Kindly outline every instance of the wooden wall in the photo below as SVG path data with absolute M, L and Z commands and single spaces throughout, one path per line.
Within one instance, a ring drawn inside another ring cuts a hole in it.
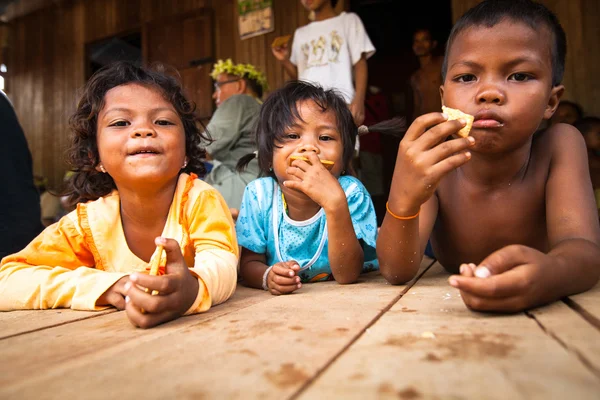
M 574 101 L 582 105 L 586 114 L 600 116 L 600 55 L 600 0 L 538 0 L 556 14 L 567 35 L 567 55 L 563 83 L 566 89 L 562 99 Z M 457 20 L 464 12 L 482 0 L 452 0 L 453 21 Z
M 63 175 L 67 168 L 64 157 L 69 135 L 68 118 L 75 108 L 77 95 L 85 82 L 85 44 L 129 31 L 140 29 L 145 23 L 205 8 L 211 9 L 214 16 L 215 58 L 231 58 L 236 62 L 252 63 L 266 73 L 271 89 L 280 86 L 285 80 L 283 70 L 271 54 L 270 44 L 276 36 L 293 33 L 296 28 L 309 22 L 307 13 L 298 0 L 274 0 L 275 32 L 244 40 L 239 40 L 236 0 L 54 0 L 45 7 L 10 20 L 9 71 L 8 94 L 12 100 L 28 140 L 34 162 L 34 173 L 48 177 L 51 188 L 60 185 Z M 338 9 L 344 8 L 344 1 L 340 1 Z

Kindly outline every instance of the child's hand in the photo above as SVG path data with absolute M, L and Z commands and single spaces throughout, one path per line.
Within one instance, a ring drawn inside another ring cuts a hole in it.
M 271 294 L 276 295 L 288 294 L 293 292 L 296 290 L 301 288 L 300 278 L 296 275 L 300 268 L 296 261 L 287 261 L 285 262 L 280 262 L 273 265 L 267 276 L 267 285 Z
M 125 285 L 129 282 L 129 276 L 125 276 L 120 279 L 115 283 L 100 296 L 96 302 L 96 306 L 113 306 L 119 310 L 124 310 L 126 305 L 125 299 L 126 293 Z
M 130 283 L 126 286 L 127 299 L 126 312 L 131 323 L 137 327 L 148 328 L 176 318 L 184 314 L 194 302 L 198 294 L 198 280 L 190 272 L 186 264 L 177 241 L 158 237 L 155 241 L 157 245 L 163 245 L 166 253 L 166 274 L 162 276 L 154 276 L 136 273 L 130 274 Z M 151 295 L 152 290 L 159 291 L 158 295 Z M 138 287 L 149 288 L 148 293 Z
M 277 47 L 272 47 L 272 52 L 276 59 L 280 61 L 284 61 L 288 60 L 290 56 L 290 52 L 288 44 L 285 44 L 285 45 Z
M 461 296 L 465 304 L 471 309 L 479 311 L 491 311 L 516 312 L 551 301 L 547 294 L 551 292 L 548 287 L 547 277 L 551 275 L 554 261 L 553 257 L 532 248 L 520 245 L 511 245 L 503 248 L 493 253 L 481 262 L 479 266 L 472 264 L 462 264 L 460 271 L 461 275 L 454 275 L 449 278 L 449 283 L 460 290 Z
M 308 158 L 310 163 L 300 159 L 294 160 L 291 167 L 287 169 L 288 174 L 292 175 L 297 180 L 288 180 L 283 183 L 288 188 L 300 191 L 304 193 L 328 212 L 328 210 L 335 209 L 341 204 L 347 202 L 345 195 L 338 181 L 321 163 L 317 154 L 313 152 L 308 152 L 301 155 Z
M 435 191 L 440 180 L 450 171 L 468 162 L 471 156 L 470 152 L 465 152 L 474 142 L 473 137 L 462 138 L 445 141 L 445 139 L 465 126 L 465 122 L 460 120 L 447 121 L 445 116 L 440 113 L 429 113 L 419 117 L 412 123 L 400 144 L 392 184 L 389 203 L 394 212 L 403 215 L 412 215 L 418 212 L 420 206 L 428 200 Z

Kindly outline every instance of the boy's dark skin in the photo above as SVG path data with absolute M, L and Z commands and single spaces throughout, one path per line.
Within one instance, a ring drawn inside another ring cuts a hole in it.
M 460 289 L 464 303 L 473 310 L 514 312 L 544 304 L 590 288 L 599 280 L 600 232 L 587 164 L 585 144 L 579 133 L 570 126 L 560 123 L 534 138 L 533 134 L 542 120 L 552 117 L 564 89 L 562 85 L 552 86 L 551 37 L 550 28 L 543 26 L 536 30 L 523 23 L 506 18 L 493 27 L 471 26 L 458 34 L 449 50 L 447 75 L 440 90 L 443 104 L 476 116 L 470 137 L 443 141 L 464 126 L 464 121 L 448 121 L 439 113 L 425 114 L 413 123 L 400 145 L 389 202 L 390 211 L 399 216 L 412 216 L 420 210 L 418 218 L 399 220 L 387 213 L 377 243 L 381 273 L 392 283 L 406 282 L 415 276 L 427 239 L 431 237 L 437 258 L 449 271 L 462 273 L 449 277 L 450 284 Z
M 441 106 L 439 94 L 439 88 L 442 83 L 441 77 L 441 73 L 443 58 L 432 54 L 437 45 L 437 41 L 432 39 L 431 34 L 428 30 L 419 30 L 414 34 L 413 41 L 413 51 L 419 60 L 420 68 L 411 75 L 410 83 L 413 91 L 414 109 L 414 119 L 426 113 L 433 112 L 439 110 Z

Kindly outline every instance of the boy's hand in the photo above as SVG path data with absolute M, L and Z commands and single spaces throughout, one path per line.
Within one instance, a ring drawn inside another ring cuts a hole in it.
M 290 51 L 287 43 L 286 45 L 277 47 L 272 47 L 272 52 L 275 57 L 278 61 L 284 61 L 289 60 L 290 55 Z
M 126 305 L 125 299 L 126 293 L 125 286 L 128 281 L 129 283 L 129 276 L 124 276 L 115 283 L 100 296 L 96 302 L 96 306 L 113 306 L 119 310 L 124 310 Z
M 440 180 L 452 170 L 466 163 L 470 159 L 471 153 L 464 151 L 474 144 L 473 137 L 461 138 L 445 141 L 445 139 L 465 126 L 465 121 L 459 120 L 448 121 L 442 113 L 429 113 L 419 117 L 412 123 L 400 144 L 390 194 L 389 204 L 391 209 L 398 214 L 407 216 L 412 215 L 419 211 L 420 206 L 428 200 L 435 191 Z
M 532 248 L 520 245 L 512 245 L 503 248 L 493 253 L 481 262 L 479 266 L 463 264 L 460 271 L 462 275 L 454 275 L 449 278 L 449 283 L 460 290 L 463 301 L 471 310 L 483 311 L 518 312 L 551 301 L 547 293 L 551 293 L 547 279 L 552 273 L 554 258 L 550 256 Z
M 300 267 L 296 261 L 288 261 L 284 262 L 280 262 L 273 265 L 267 276 L 267 285 L 271 294 L 276 295 L 288 294 L 293 292 L 296 290 L 301 288 L 300 278 L 296 275 L 300 268 Z
M 354 121 L 354 123 L 358 126 L 362 125 L 364 121 L 365 117 L 364 112 L 365 114 L 365 110 L 364 101 L 359 101 L 355 98 L 349 106 L 349 108 L 352 114 Z
M 176 318 L 184 314 L 194 302 L 198 294 L 198 280 L 190 272 L 186 264 L 177 241 L 158 237 L 155 241 L 157 245 L 163 245 L 166 255 L 166 274 L 162 276 L 154 276 L 136 273 L 130 274 L 130 283 L 126 286 L 127 299 L 126 312 L 131 323 L 137 327 L 148 328 Z M 158 295 L 151 295 L 152 290 L 159 291 Z M 147 293 L 137 286 L 149 289 Z
M 315 152 L 307 152 L 302 155 L 309 159 L 310 163 L 300 159 L 294 160 L 291 167 L 286 170 L 289 174 L 296 178 L 295 180 L 288 180 L 283 183 L 288 188 L 301 191 L 322 207 L 327 212 L 347 202 L 345 195 L 338 181 L 321 163 L 319 158 Z

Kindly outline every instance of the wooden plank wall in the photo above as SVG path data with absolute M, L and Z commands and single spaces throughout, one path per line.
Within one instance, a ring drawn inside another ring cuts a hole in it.
M 271 54 L 270 44 L 276 36 L 293 33 L 296 28 L 309 22 L 307 13 L 298 0 L 274 0 L 275 32 L 241 41 L 237 26 L 237 2 L 232 0 L 53 0 L 44 8 L 10 20 L 9 71 L 8 94 L 12 100 L 28 140 L 34 162 L 34 173 L 48 177 L 50 187 L 57 188 L 67 168 L 64 157 L 69 135 L 68 120 L 76 105 L 77 95 L 85 82 L 85 44 L 140 28 L 147 22 L 205 8 L 214 10 L 216 58 L 231 58 L 236 62 L 252 63 L 266 73 L 271 89 L 280 86 L 285 80 L 283 70 Z M 340 0 L 338 9 L 343 9 L 345 2 Z
M 600 54 L 597 50 L 600 46 L 600 2 L 596 0 L 538 0 L 556 14 L 567 35 L 567 53 L 565 71 L 563 82 L 566 89 L 562 99 L 574 101 L 582 105 L 586 114 L 600 116 L 600 89 L 600 80 L 598 76 L 600 72 Z M 464 12 L 482 0 L 452 0 L 453 21 L 457 20 Z

